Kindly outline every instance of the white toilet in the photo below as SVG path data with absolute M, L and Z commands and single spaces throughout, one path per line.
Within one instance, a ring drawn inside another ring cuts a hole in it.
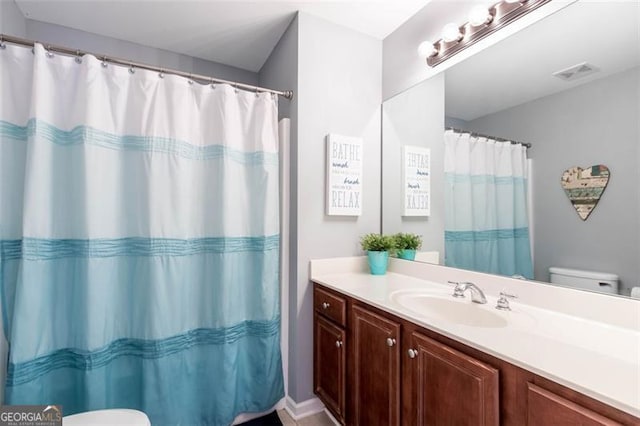
M 557 267 L 549 267 L 550 282 L 559 285 L 579 288 L 598 292 L 618 294 L 619 278 L 616 274 L 600 272 L 572 269 Z
M 150 420 L 143 412 L 130 409 L 109 409 L 105 410 L 100 410 L 85 412 L 63 417 L 63 425 L 68 426 L 151 426 Z

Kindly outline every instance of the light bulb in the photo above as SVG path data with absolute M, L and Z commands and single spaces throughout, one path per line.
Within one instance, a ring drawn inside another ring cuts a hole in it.
M 420 57 L 430 57 L 435 56 L 438 52 L 437 48 L 434 45 L 431 41 L 427 40 L 421 43 L 418 47 L 418 53 Z
M 448 23 L 450 24 L 445 25 L 442 32 L 442 39 L 446 42 L 450 42 L 459 41 L 463 36 L 457 24 L 453 23 Z
M 469 23 L 473 26 L 479 26 L 484 25 L 490 22 L 493 18 L 487 7 L 483 5 L 475 5 L 471 10 L 468 16 Z

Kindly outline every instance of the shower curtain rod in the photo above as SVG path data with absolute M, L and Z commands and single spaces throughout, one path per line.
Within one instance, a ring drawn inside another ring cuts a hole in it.
M 177 70 L 164 68 L 115 57 L 55 45 L 42 43 L 34 40 L 25 39 L 4 34 L 0 34 L 0 48 L 4 47 L 4 42 L 31 47 L 36 43 L 41 43 L 47 51 L 54 52 L 80 57 L 88 54 L 94 56 L 98 59 L 103 61 L 126 66 L 185 77 L 191 80 L 202 82 L 209 84 L 217 83 L 220 84 L 228 84 L 238 89 L 242 89 L 250 91 L 272 93 L 283 97 L 289 100 L 293 99 L 293 90 L 281 91 L 235 82 L 197 74 L 189 73 Z
M 493 136 L 490 136 L 474 132 L 467 131 L 454 128 L 450 127 L 447 127 L 446 130 L 450 130 L 456 133 L 462 133 L 469 134 L 475 137 L 481 137 L 491 139 L 502 142 L 509 142 L 512 144 L 519 144 L 527 148 L 531 148 L 532 144 L 530 143 L 525 143 L 497 137 Z

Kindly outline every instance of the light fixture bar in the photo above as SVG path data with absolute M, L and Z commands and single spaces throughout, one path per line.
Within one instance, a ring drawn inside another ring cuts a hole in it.
M 458 40 L 448 41 L 441 39 L 434 43 L 434 53 L 426 58 L 427 64 L 432 67 L 437 65 L 489 35 L 530 12 L 551 1 L 552 0 L 530 0 L 512 1 L 504 0 L 490 7 L 488 10 L 492 18 L 486 24 L 475 26 L 468 22 L 458 28 L 463 37 Z

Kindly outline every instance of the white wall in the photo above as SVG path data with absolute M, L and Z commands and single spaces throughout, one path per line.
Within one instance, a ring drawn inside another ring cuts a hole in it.
M 291 357 L 289 361 L 291 370 L 296 375 L 290 377 L 290 395 L 297 403 L 313 398 L 313 331 L 312 287 L 309 278 L 309 259 L 361 254 L 359 238 L 362 234 L 380 231 L 380 185 L 382 44 L 379 40 L 302 12 L 299 16 L 298 107 L 297 163 L 295 172 L 297 203 L 297 269 L 296 296 L 289 303 L 295 303 L 296 313 L 290 320 L 296 324 L 290 339 Z M 361 217 L 325 216 L 325 136 L 329 133 L 362 137 L 364 142 L 363 203 Z
M 548 267 L 555 266 L 615 273 L 620 276 L 623 288 L 622 293 L 629 296 L 631 286 L 640 286 L 640 192 L 637 187 L 640 180 L 640 129 L 637 121 L 640 116 L 640 68 L 636 68 L 468 122 L 468 126 L 472 131 L 533 143 L 528 155 L 533 161 L 533 201 L 535 229 L 534 250 L 536 280 L 548 281 Z M 597 206 L 588 219 L 584 222 L 579 218 L 560 185 L 560 178 L 564 170 L 574 166 L 585 167 L 602 163 L 610 168 L 611 176 L 609 184 Z
M 442 260 L 444 253 L 444 116 L 445 109 L 444 74 L 439 74 L 384 102 L 382 132 L 383 136 L 382 181 L 383 194 L 382 199 L 382 232 L 387 233 L 408 232 L 423 235 L 423 251 L 438 251 Z M 420 146 L 431 149 L 431 215 L 427 217 L 402 217 L 401 152 L 404 145 Z
M 0 0 L 0 33 L 23 38 L 26 37 L 26 20 L 17 6 L 14 0 Z

